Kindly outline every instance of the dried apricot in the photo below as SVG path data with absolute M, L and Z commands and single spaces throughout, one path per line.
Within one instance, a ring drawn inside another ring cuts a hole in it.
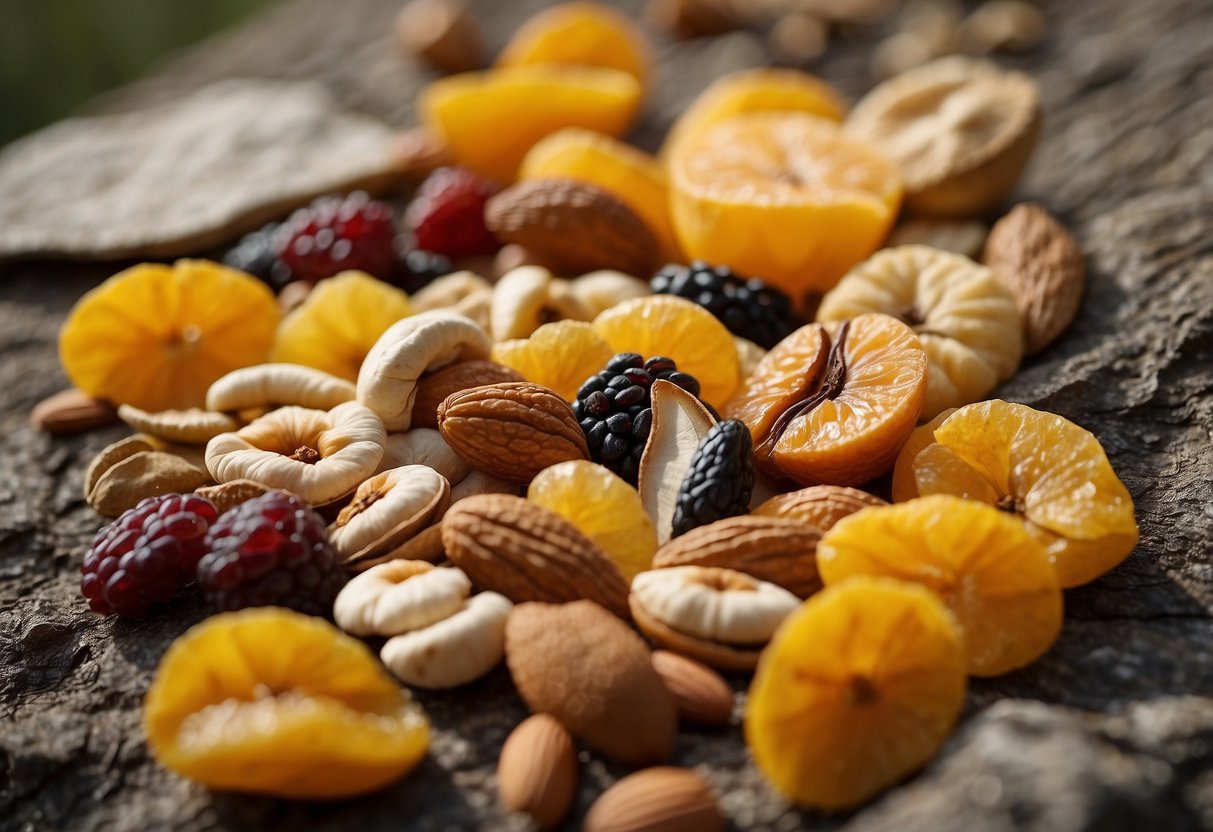
M 744 421 L 755 441 L 755 463 L 768 474 L 803 484 L 859 485 L 887 471 L 918 420 L 927 386 L 927 359 L 911 329 L 890 316 L 869 313 L 845 322 L 807 325 L 795 331 L 770 351 L 725 407 L 724 415 Z
M 531 17 L 516 31 L 497 58 L 497 66 L 519 66 L 543 64 L 604 67 L 627 72 L 643 85 L 648 75 L 652 59 L 649 46 L 642 31 L 626 17 L 610 7 L 592 2 L 570 2 L 544 9 Z
M 242 272 L 206 260 L 180 260 L 173 264 L 141 264 L 120 272 L 83 296 L 73 307 L 59 335 L 59 353 L 64 370 L 74 385 L 89 395 L 118 404 L 129 404 L 150 412 L 203 407 L 208 386 L 227 372 L 267 360 L 280 314 L 274 296 L 264 283 Z
M 1066 589 L 1090 582 L 1122 562 L 1135 547 L 1139 536 L 1132 498 L 1112 468 L 1099 441 L 1091 433 L 1060 416 L 995 399 L 960 408 L 934 430 L 935 441 L 917 454 L 912 467 L 920 494 L 951 494 L 992 504 L 1019 520 L 1036 540 L 1042 544 L 1056 568 L 1060 585 Z
M 745 736 L 756 764 L 778 790 L 800 804 L 830 811 L 856 806 L 925 764 L 949 733 L 963 705 L 965 690 L 965 658 L 958 626 L 939 598 L 920 586 L 887 580 L 856 578 L 828 588 L 809 599 L 785 621 L 763 654 L 750 689 L 745 717 Z
M 373 345 L 389 326 L 412 313 L 408 299 L 404 292 L 361 272 L 346 272 L 318 283 L 301 305 L 287 315 L 280 325 L 271 361 L 299 364 L 323 370 L 341 378 L 356 381 L 363 361 Z
M 1062 627 L 1062 597 L 1055 572 L 1044 550 L 1015 519 L 985 504 L 938 494 L 895 505 L 865 509 L 842 520 L 822 538 L 817 547 L 817 566 L 827 587 L 856 576 L 885 577 L 921 584 L 938 595 L 951 610 L 962 628 L 969 674 L 979 676 L 996 676 L 1029 664 L 1052 647 Z
M 145 702 L 144 723 L 150 748 L 161 763 L 179 774 L 216 789 L 251 792 L 291 798 L 324 799 L 348 797 L 374 791 L 405 775 L 423 758 L 428 745 L 428 723 L 420 706 L 385 673 L 368 648 L 322 620 L 279 608 L 265 607 L 214 616 L 188 631 L 172 644 L 159 665 Z
M 554 390 L 569 402 L 573 401 L 581 384 L 608 362 L 614 353 L 610 345 L 586 322 L 565 320 L 539 326 L 528 338 L 503 341 L 493 345 L 491 356 L 493 361 L 515 370 L 527 380 Z
M 934 442 L 934 431 L 947 417 L 957 411 L 955 407 L 943 411 L 927 422 L 915 428 L 899 453 L 894 466 L 891 489 L 891 495 L 895 503 L 904 502 L 920 496 L 918 490 L 913 469 L 913 463 L 919 452 Z

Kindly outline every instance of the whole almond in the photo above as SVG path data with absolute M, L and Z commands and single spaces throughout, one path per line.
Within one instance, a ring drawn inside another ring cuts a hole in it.
M 1010 289 L 1021 315 L 1025 339 L 1025 353 L 1030 355 L 1037 353 L 1058 337 L 1072 323 L 1080 306 L 1085 280 L 1085 262 L 1078 242 L 1063 225 L 1038 204 L 1024 202 L 1014 208 L 994 225 L 986 241 L 984 260 L 1000 281 Z
M 531 601 L 562 602 L 590 599 L 623 618 L 628 618 L 628 587 L 618 569 L 601 549 L 564 518 L 526 499 L 504 494 L 483 494 L 467 498 L 452 506 L 443 518 L 441 540 L 448 557 L 480 587 L 500 593 L 516 603 Z
M 716 832 L 725 828 L 725 821 L 718 808 L 713 792 L 707 783 L 692 770 L 673 767 L 655 767 L 638 772 L 622 779 L 601 795 L 589 809 L 582 828 L 583 832 Z
M 469 388 L 449 395 L 437 409 L 438 428 L 451 449 L 473 467 L 498 477 L 518 483 L 529 483 L 542 469 L 561 462 L 590 457 L 585 436 L 569 404 L 553 390 L 527 382 L 510 382 Z
M 680 718 L 688 722 L 710 726 L 723 726 L 728 724 L 731 718 L 734 702 L 733 691 L 722 676 L 706 665 L 687 657 L 665 650 L 654 650 L 651 657 L 653 665 L 673 698 Z
M 503 242 L 521 245 L 558 273 L 578 275 L 601 269 L 613 269 L 632 275 L 650 274 L 660 258 L 659 246 L 651 230 L 628 206 L 607 191 L 589 184 L 569 179 L 541 178 L 521 182 L 504 190 L 490 199 L 485 208 L 485 223 Z
M 484 65 L 485 46 L 483 36 L 477 23 L 464 5 L 456 0 L 412 0 L 401 11 L 397 19 L 396 28 L 398 40 L 406 52 L 429 63 L 443 72 L 462 72 L 478 69 Z
M 753 509 L 752 515 L 781 518 L 798 521 L 817 528 L 823 533 L 833 527 L 839 520 L 864 508 L 887 505 L 885 500 L 855 488 L 831 485 L 819 485 L 805 488 L 772 497 Z
M 502 802 L 509 810 L 528 814 L 540 829 L 552 829 L 567 815 L 575 796 L 578 774 L 578 764 L 573 740 L 565 727 L 555 717 L 540 713 L 527 718 L 507 738 L 502 748 L 498 764 L 498 787 Z
M 816 547 L 822 533 L 817 529 L 795 520 L 779 517 L 743 515 L 700 526 L 665 543 L 654 555 L 653 569 L 692 565 L 728 568 L 783 587 L 800 597 L 807 597 L 822 587 L 816 564 Z
M 677 731 L 677 717 L 673 700 L 651 662 L 650 651 L 637 634 L 621 620 L 592 601 L 581 601 L 559 605 L 528 603 L 515 607 L 506 624 L 506 660 L 519 695 L 534 712 L 551 714 L 573 733 L 618 762 L 638 765 L 663 761 L 671 755 Z
M 39 402 L 32 410 L 29 416 L 30 423 L 35 427 L 46 432 L 63 434 L 81 432 L 112 423 L 117 419 L 116 409 L 109 403 L 92 397 L 78 389 L 73 388 L 61 392 Z
M 437 428 L 437 409 L 450 394 L 476 387 L 494 384 L 525 381 L 524 377 L 516 371 L 492 361 L 484 360 L 471 360 L 453 364 L 422 377 L 417 384 L 411 422 L 411 427 Z

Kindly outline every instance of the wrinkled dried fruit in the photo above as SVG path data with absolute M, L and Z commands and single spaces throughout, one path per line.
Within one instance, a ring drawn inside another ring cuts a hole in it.
M 236 430 L 241 426 L 236 420 L 224 413 L 193 408 L 186 410 L 171 410 L 149 413 L 133 406 L 124 404 L 118 407 L 118 417 L 134 430 L 165 441 L 189 444 L 202 444 L 222 433 Z

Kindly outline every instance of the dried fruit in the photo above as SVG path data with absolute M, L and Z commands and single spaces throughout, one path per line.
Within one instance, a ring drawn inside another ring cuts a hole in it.
M 149 413 L 131 405 L 119 405 L 118 417 L 134 430 L 165 441 L 189 444 L 202 444 L 217 435 L 238 429 L 240 425 L 235 419 L 224 413 L 194 408 L 186 410 L 171 410 Z
M 483 360 L 469 360 L 455 363 L 422 376 L 417 383 L 410 421 L 410 430 L 420 429 L 437 429 L 437 410 L 449 395 L 475 387 L 495 384 L 526 381 L 522 374 L 511 368 L 495 361 Z
M 30 424 L 39 429 L 54 434 L 63 434 L 81 432 L 112 423 L 118 417 L 115 408 L 109 403 L 93 397 L 76 388 L 71 388 L 44 399 L 31 410 L 29 417 Z
M 855 807 L 924 764 L 947 737 L 963 705 L 965 693 L 965 658 L 958 627 L 941 601 L 923 587 L 884 580 L 858 578 L 827 589 L 810 599 L 788 619 L 767 649 L 750 688 L 745 719 L 745 736 L 755 763 L 779 791 L 801 805 L 832 811 Z
M 592 2 L 569 2 L 556 5 L 533 15 L 516 31 L 497 59 L 497 66 L 555 65 L 572 67 L 591 66 L 611 68 L 631 74 L 641 85 L 645 82 L 652 60 L 648 44 L 642 31 L 628 18 L 606 5 Z
M 280 223 L 272 222 L 245 235 L 230 249 L 223 255 L 223 264 L 256 277 L 264 282 L 273 289 L 280 291 L 291 282 L 292 277 L 289 267 L 278 258 L 276 242 Z
M 537 603 L 519 604 L 506 624 L 506 660 L 517 691 L 533 712 L 551 714 L 574 734 L 618 762 L 635 765 L 648 764 L 668 759 L 673 749 L 677 727 L 675 705 L 652 664 L 647 646 L 623 621 L 589 600 L 557 605 Z
M 718 673 L 702 663 L 670 651 L 656 650 L 651 654 L 652 663 L 673 699 L 680 719 L 695 724 L 714 727 L 727 725 L 731 719 L 734 702 L 733 692 L 729 685 Z
M 442 255 L 453 260 L 496 253 L 501 244 L 485 225 L 484 211 L 487 200 L 497 192 L 496 187 L 471 171 L 459 168 L 441 168 L 429 176 L 420 186 L 405 212 L 404 223 L 413 235 L 415 248 Z
M 714 424 L 697 447 L 677 494 L 671 533 L 676 537 L 693 529 L 725 518 L 747 513 L 754 484 L 754 472 L 751 437 L 745 424 L 735 419 L 727 419 Z
M 395 30 L 397 39 L 406 53 L 422 59 L 440 71 L 449 72 L 460 72 L 478 69 L 484 65 L 486 49 L 483 36 L 475 18 L 460 0 L 412 0 L 401 9 L 396 19 Z
M 485 219 L 489 228 L 504 242 L 521 245 L 555 270 L 567 274 L 579 274 L 599 269 L 612 269 L 631 274 L 648 274 L 660 258 L 659 244 L 653 232 L 627 204 L 601 187 L 571 178 L 526 179 L 493 197 L 486 206 Z
M 799 325 L 787 295 L 755 278 L 743 279 L 724 266 L 711 266 L 699 260 L 687 267 L 671 264 L 663 268 L 651 280 L 652 291 L 657 294 L 672 294 L 691 300 L 707 309 L 735 335 L 752 341 L 769 350 Z
M 755 645 L 767 642 L 780 624 L 799 604 L 799 599 L 785 589 L 733 570 L 716 567 L 674 566 L 641 573 L 632 580 L 630 603 L 672 629 L 692 637 L 731 645 Z
M 450 395 L 439 407 L 437 415 L 440 433 L 453 450 L 473 467 L 504 479 L 525 484 L 546 467 L 572 459 L 584 459 L 588 457 L 585 439 L 569 405 L 552 390 L 527 382 L 510 382 L 473 388 Z
M 510 810 L 527 814 L 539 829 L 552 829 L 566 816 L 574 801 L 578 779 L 578 761 L 571 736 L 558 720 L 547 714 L 536 714 L 527 718 L 512 731 L 502 747 L 497 768 L 498 789 L 504 806 Z
M 952 494 L 994 505 L 1019 520 L 1033 537 L 1043 545 L 1056 568 L 1061 587 L 1069 588 L 1089 582 L 1118 565 L 1134 548 L 1139 538 L 1132 497 L 1115 474 L 1096 436 L 1058 415 L 1037 411 L 1023 405 L 994 400 L 960 408 L 934 430 L 935 441 L 916 456 L 912 466 L 920 494 Z
M 325 371 L 339 378 L 352 381 L 358 378 L 359 370 L 372 347 L 390 326 L 411 313 L 408 298 L 403 292 L 366 274 L 351 271 L 322 281 L 309 294 L 304 302 L 283 319 L 271 359 L 279 363 L 299 364 Z
M 1037 86 L 1023 73 L 1003 70 L 991 62 L 952 55 L 908 71 L 876 87 L 853 109 L 846 123 L 847 134 L 873 145 L 898 165 L 905 181 L 907 207 L 914 213 L 927 216 L 966 218 L 981 215 L 998 205 L 1014 187 L 1033 150 L 1039 130 L 1040 114 Z
M 866 313 L 878 312 L 895 317 L 913 329 L 926 353 L 928 367 L 927 390 L 921 418 L 931 418 L 943 410 L 980 400 L 1016 371 L 1022 354 L 1020 319 L 1010 292 L 998 281 L 990 270 L 962 256 L 924 246 L 906 246 L 882 250 L 850 271 L 822 301 L 817 313 L 818 321 L 840 321 Z
M 454 307 L 480 294 L 485 290 L 492 291 L 492 283 L 470 271 L 463 270 L 439 277 L 430 282 L 410 298 L 415 312 L 425 312 Z
M 717 421 L 694 395 L 669 381 L 659 380 L 652 384 L 652 424 L 639 467 L 639 491 L 642 502 L 657 531 L 658 542 L 663 544 L 671 538 L 679 493 L 700 444 Z
M 894 503 L 901 503 L 920 496 L 915 478 L 913 464 L 918 454 L 929 445 L 934 443 L 934 430 L 942 424 L 958 408 L 948 408 L 928 421 L 915 428 L 899 453 L 894 467 L 891 486 L 891 495 Z
M 322 620 L 280 609 L 268 608 L 216 615 L 191 629 L 172 644 L 159 665 L 145 701 L 144 724 L 151 752 L 165 766 L 210 788 L 309 799 L 352 797 L 379 789 L 408 773 L 424 756 L 428 743 L 428 724 L 421 707 L 384 672 L 366 647 Z
M 792 112 L 758 112 L 729 118 L 682 142 L 670 159 L 672 210 L 677 235 L 688 257 L 728 266 L 738 272 L 757 276 L 788 294 L 797 304 L 803 304 L 808 294 L 826 291 L 854 264 L 870 254 L 881 244 L 898 212 L 902 190 L 900 173 L 878 151 L 846 135 L 833 123 L 814 116 Z
M 239 271 L 203 260 L 182 260 L 173 265 L 143 264 L 124 270 L 83 296 L 74 306 L 58 337 L 60 358 L 68 378 L 86 394 L 118 404 L 132 404 L 150 412 L 201 406 L 210 383 L 231 370 L 264 361 L 270 351 L 279 314 L 273 293 L 259 281 Z
M 274 408 L 291 405 L 320 410 L 328 410 L 355 398 L 355 386 L 347 380 L 317 369 L 297 364 L 268 363 L 233 371 L 215 381 L 207 391 L 206 404 L 210 411 L 236 412 L 254 408 Z
M 880 314 L 863 314 L 849 321 L 807 325 L 793 333 L 768 354 L 726 407 L 725 415 L 745 422 L 755 440 L 754 462 L 772 476 L 791 479 L 803 485 L 818 484 L 856 485 L 886 472 L 918 419 L 927 387 L 927 359 L 913 332 L 901 322 Z
M 292 279 L 313 282 L 347 271 L 363 272 L 385 280 L 392 276 L 395 259 L 393 241 L 395 234 L 395 223 L 391 207 L 383 202 L 371 199 L 365 192 L 357 191 L 342 197 L 322 197 L 295 212 L 275 232 L 275 250 L 279 258 L 290 270 Z
M 567 282 L 554 280 L 547 269 L 536 266 L 520 266 L 503 275 L 493 291 L 490 309 L 490 334 L 498 341 L 530 337 L 541 325 L 567 318 L 583 320 L 591 317 L 590 312 L 567 292 Z
M 657 548 L 657 537 L 636 490 L 605 467 L 583 460 L 574 460 L 551 466 L 540 472 L 528 487 L 527 499 L 565 518 L 601 548 L 614 563 L 626 581 L 630 582 L 636 574 L 649 568 Z
M 449 505 L 450 487 L 445 477 L 425 465 L 409 465 L 383 471 L 363 481 L 357 488 L 350 503 L 343 508 L 328 530 L 330 542 L 344 564 L 348 566 L 379 557 L 397 548 L 439 519 Z
M 209 483 L 211 479 L 206 471 L 173 454 L 150 450 L 139 450 L 141 439 L 114 450 L 119 454 L 111 457 L 103 452 L 107 460 L 104 470 L 94 461 L 95 467 L 90 466 L 89 486 L 85 496 L 90 506 L 102 516 L 117 517 L 146 499 L 154 496 L 186 493 Z
M 647 830 L 666 832 L 723 832 L 727 824 L 718 807 L 712 790 L 700 775 L 691 770 L 673 767 L 653 767 L 624 777 L 602 794 L 588 810 L 582 829 L 586 832 L 640 832 Z
M 868 507 L 887 505 L 885 501 L 866 492 L 853 488 L 829 485 L 819 485 L 773 496 L 752 510 L 753 516 L 789 519 L 814 528 L 822 532 L 827 531 L 843 518 Z
M 594 330 L 589 324 L 581 321 L 564 320 L 544 324 L 536 329 L 526 338 L 502 341 L 493 346 L 491 354 L 493 360 L 516 371 L 527 380 L 552 389 L 567 401 L 575 401 L 579 386 L 608 362 L 612 355 L 611 347 Z
M 503 494 L 470 496 L 452 506 L 442 521 L 442 543 L 449 559 L 468 574 L 476 585 L 500 593 L 516 603 L 530 601 L 565 602 L 588 599 L 626 619 L 628 586 L 611 560 L 593 542 L 560 516 L 528 500 Z
M 1033 203 L 1024 203 L 1017 206 L 995 224 L 985 244 L 984 262 L 1011 292 L 1023 324 L 1026 355 L 1033 355 L 1059 337 L 1076 317 L 1082 296 L 1085 278 L 1085 265 L 1081 248 L 1071 233 L 1041 206 Z

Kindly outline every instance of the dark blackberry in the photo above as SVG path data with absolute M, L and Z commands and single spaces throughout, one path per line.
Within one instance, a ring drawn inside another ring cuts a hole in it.
M 359 270 L 385 280 L 392 278 L 395 267 L 395 222 L 391 207 L 386 203 L 372 199 L 364 192 L 356 191 L 344 197 L 322 197 L 296 212 L 282 224 L 275 235 L 275 252 L 291 270 L 293 278 L 314 283 L 343 271 Z
M 646 360 L 637 353 L 621 353 L 614 356 L 602 371 L 582 383 L 572 407 L 586 437 L 592 459 L 608 468 L 633 485 L 637 483 L 640 459 L 652 425 L 652 417 L 650 388 L 656 379 L 668 380 L 698 397 L 700 384 L 694 377 L 679 371 L 671 358 L 657 356 Z
M 443 255 L 428 251 L 409 248 L 412 239 L 406 235 L 397 238 L 397 266 L 395 276 L 392 282 L 409 294 L 415 293 L 436 279 L 452 273 L 455 269 L 451 260 Z
M 787 295 L 755 278 L 746 279 L 734 274 L 725 266 L 712 266 L 697 260 L 688 267 L 672 264 L 663 268 L 650 280 L 653 292 L 676 295 L 690 300 L 704 307 L 722 322 L 733 334 L 754 342 L 768 350 L 800 325 L 793 311 L 791 302 Z
M 276 249 L 276 237 L 280 224 L 270 223 L 258 230 L 245 235 L 223 257 L 224 264 L 240 270 L 259 278 L 277 292 L 290 281 L 292 277 L 290 268 L 278 257 Z
M 673 520 L 673 535 L 677 536 L 697 527 L 730 517 L 747 513 L 754 483 L 754 471 L 751 434 L 745 424 L 735 418 L 718 422 L 712 427 L 697 448 L 678 492 Z
M 338 560 L 326 537 L 324 520 L 298 497 L 282 491 L 272 491 L 238 505 L 224 514 L 209 529 L 206 539 L 209 552 L 197 563 L 197 580 L 209 603 L 218 610 L 235 610 L 247 607 L 276 605 L 315 615 L 329 616 L 337 592 L 344 583 L 344 575 Z
M 208 500 L 192 495 L 169 494 L 145 499 L 98 532 L 82 564 L 81 591 L 94 612 L 105 615 L 114 613 L 125 616 L 141 615 L 153 604 L 167 601 L 179 590 L 194 580 L 196 564 L 207 551 L 205 539 L 208 528 L 218 519 L 218 512 Z

